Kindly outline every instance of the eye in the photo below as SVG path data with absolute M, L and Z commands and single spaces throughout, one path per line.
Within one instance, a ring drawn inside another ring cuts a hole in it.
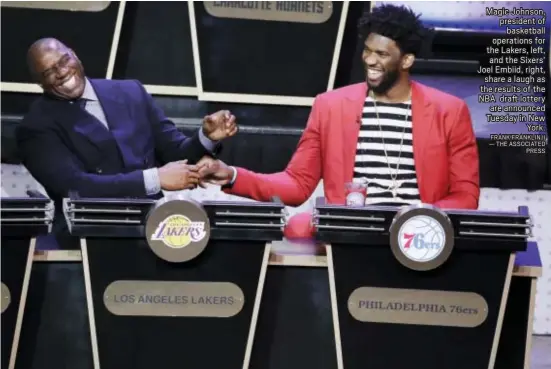
M 44 71 L 42 74 L 44 78 L 48 78 L 53 74 L 53 70 L 51 69 L 47 69 L 49 70 Z
M 71 61 L 71 60 L 70 56 L 66 55 L 61 59 L 60 64 L 60 65 L 65 66 Z

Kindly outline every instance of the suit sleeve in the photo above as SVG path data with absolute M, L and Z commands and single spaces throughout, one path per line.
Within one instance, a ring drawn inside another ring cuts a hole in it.
M 317 97 L 314 103 L 304 132 L 299 141 L 297 149 L 288 165 L 284 171 L 272 174 L 265 174 L 255 173 L 243 168 L 237 168 L 237 176 L 232 188 L 224 190 L 225 192 L 259 201 L 270 201 L 273 196 L 278 196 L 284 204 L 291 206 L 298 206 L 305 202 L 311 195 L 320 181 L 322 175 L 321 152 L 321 137 L 320 132 L 323 119 L 328 116 L 322 112 L 327 108 Z
M 448 145 L 450 186 L 448 195 L 434 204 L 440 208 L 457 209 L 477 209 L 478 207 L 480 193 L 479 174 L 479 157 L 475 134 L 473 128 L 471 119 L 468 108 L 465 103 L 463 103 L 449 132 Z
M 146 197 L 143 175 L 141 170 L 123 174 L 108 175 L 92 174 L 85 172 L 83 165 L 62 142 L 55 130 L 48 128 L 26 126 L 23 121 L 16 131 L 16 136 L 23 163 L 36 180 L 44 186 L 50 196 L 61 197 L 68 197 L 70 191 L 77 191 L 81 197 Z
M 156 151 L 157 155 L 163 164 L 174 161 L 188 159 L 189 163 L 192 164 L 200 160 L 203 156 L 217 153 L 220 148 L 218 144 L 213 152 L 207 150 L 203 145 L 199 137 L 199 129 L 193 136 L 189 137 L 180 132 L 172 121 L 167 118 L 163 112 L 157 105 L 151 96 L 138 81 L 134 81 L 138 84 L 147 106 L 148 117 L 151 124 Z

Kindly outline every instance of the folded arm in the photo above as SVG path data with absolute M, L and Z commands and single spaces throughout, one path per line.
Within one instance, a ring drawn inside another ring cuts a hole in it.
M 458 113 L 454 123 L 449 131 L 448 148 L 450 185 L 448 195 L 434 204 L 440 208 L 457 209 L 477 209 L 478 207 L 480 193 L 479 176 L 479 155 L 475 136 L 470 115 L 466 104 L 463 104 Z
M 225 192 L 259 201 L 270 201 L 273 196 L 278 196 L 284 204 L 291 206 L 298 206 L 305 202 L 311 195 L 320 181 L 322 174 L 320 129 L 322 125 L 322 117 L 328 116 L 322 113 L 325 107 L 317 97 L 313 105 L 306 128 L 300 140 L 296 151 L 286 169 L 282 172 L 271 174 L 265 174 L 255 173 L 243 168 L 237 168 L 237 173 L 235 181 L 230 189 L 226 189 Z

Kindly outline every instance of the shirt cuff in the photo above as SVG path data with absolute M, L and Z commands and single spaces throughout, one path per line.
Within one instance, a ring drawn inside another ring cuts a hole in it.
M 218 143 L 217 141 L 213 141 L 206 137 L 204 133 L 202 128 L 200 128 L 199 131 L 199 139 L 204 148 L 208 151 L 212 153 L 213 153 Z
M 147 196 L 158 194 L 161 190 L 161 186 L 158 172 L 158 168 L 152 168 L 143 171 L 144 183 Z
M 230 168 L 232 169 L 233 173 L 232 180 L 231 178 L 230 185 L 233 185 L 235 183 L 237 175 L 237 171 L 235 167 L 231 166 Z

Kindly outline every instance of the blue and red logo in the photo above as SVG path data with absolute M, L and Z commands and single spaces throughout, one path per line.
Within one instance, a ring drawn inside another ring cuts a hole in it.
M 425 262 L 433 260 L 443 251 L 446 241 L 444 229 L 440 223 L 433 218 L 425 215 L 411 216 L 411 218 L 404 222 L 399 232 L 398 239 L 400 249 L 409 259 L 420 262 Z

